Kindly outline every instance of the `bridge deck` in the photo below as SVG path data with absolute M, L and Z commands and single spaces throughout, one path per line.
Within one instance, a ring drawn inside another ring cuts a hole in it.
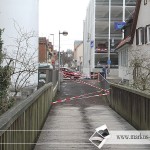
M 95 88 L 86 84 L 76 82 L 72 81 L 64 81 L 61 86 L 61 91 L 58 95 L 57 99 L 64 99 L 70 97 L 79 96 L 83 94 L 92 93 L 85 96 L 86 97 L 81 97 L 74 99 L 69 100 L 62 103 L 58 103 L 53 105 L 51 110 L 46 121 L 40 136 L 36 146 L 35 145 L 35 150 L 85 150 L 83 149 L 90 150 L 97 150 L 98 148 L 91 143 L 89 139 L 94 132 L 96 128 L 104 124 L 106 124 L 109 130 L 135 130 L 128 122 L 121 117 L 114 111 L 110 108 L 104 98 L 105 97 L 101 97 L 95 96 L 99 93 L 93 93 L 99 90 Z M 113 145 L 106 144 L 101 148 L 104 150 L 133 150 L 135 149 L 146 150 L 150 149 L 150 145 Z M 87 82 L 91 82 L 91 84 L 94 84 L 94 81 L 88 79 Z

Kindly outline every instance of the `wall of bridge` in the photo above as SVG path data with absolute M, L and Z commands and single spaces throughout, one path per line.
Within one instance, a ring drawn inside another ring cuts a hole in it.
M 27 99 L 23 100 L 17 104 L 5 113 L 4 114 L 0 116 L 0 149 L 3 150 L 32 150 L 36 142 L 39 135 L 44 124 L 50 109 L 51 108 L 52 100 L 56 93 L 57 89 L 57 83 L 54 88 L 52 82 L 51 81 L 50 83 L 46 84 L 29 97 Z
M 150 130 L 150 109 L 149 111 L 150 105 L 150 93 L 141 91 L 128 87 L 116 84 L 110 84 L 110 96 L 109 98 L 110 106 L 124 118 L 132 125 L 137 129 L 144 130 Z

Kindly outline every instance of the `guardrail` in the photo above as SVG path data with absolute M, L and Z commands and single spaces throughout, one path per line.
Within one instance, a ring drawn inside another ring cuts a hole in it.
M 132 88 L 130 87 L 120 85 L 111 83 L 110 86 L 111 91 L 110 94 L 110 106 L 124 118 L 137 129 L 144 130 L 150 130 L 150 109 L 149 111 L 150 105 L 150 93 L 146 93 Z
M 0 117 L 0 150 L 32 150 L 36 142 L 44 123 L 47 117 L 47 115 L 50 109 L 52 100 L 53 92 L 53 87 L 52 83 L 50 83 L 45 85 L 38 90 L 29 97 L 21 102 L 17 104 L 12 108 L 2 115 Z
M 98 76 L 99 83 L 99 87 L 106 90 L 109 90 L 110 86 L 107 80 L 99 73 Z

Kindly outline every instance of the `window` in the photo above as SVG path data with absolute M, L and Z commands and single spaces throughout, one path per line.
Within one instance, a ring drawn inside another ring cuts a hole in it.
M 145 28 L 141 27 L 137 29 L 136 30 L 136 45 L 140 45 L 144 44 L 144 29 Z
M 135 67 L 133 69 L 133 78 L 134 80 L 138 79 L 139 76 L 141 72 L 141 67 L 140 69 L 139 64 L 135 64 Z
M 144 5 L 147 5 L 147 0 L 144 0 Z
M 119 61 L 119 65 L 125 67 L 129 66 L 128 65 L 128 49 L 125 49 L 120 52 Z
M 147 25 L 146 28 L 146 39 L 147 39 L 146 43 L 150 43 L 150 25 Z
M 138 30 L 139 38 L 138 36 L 139 40 L 139 45 L 143 44 L 142 43 L 142 29 L 140 29 Z
M 97 53 L 95 55 L 95 68 L 102 68 L 104 64 L 105 65 L 106 65 L 108 60 L 108 54 L 104 53 L 105 54 Z M 111 63 L 110 66 L 112 68 L 118 68 L 118 54 L 114 53 L 111 53 L 110 56 Z

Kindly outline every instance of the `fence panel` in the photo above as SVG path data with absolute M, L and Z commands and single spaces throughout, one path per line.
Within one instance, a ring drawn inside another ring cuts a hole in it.
M 136 128 L 142 130 L 149 130 L 150 128 L 150 109 L 149 111 L 150 105 L 150 94 L 127 87 L 124 86 L 111 83 L 110 86 L 111 91 L 110 94 L 110 103 L 111 107 L 123 117 L 131 124 Z
M 51 106 L 52 99 L 53 93 L 53 87 L 52 83 L 49 83 L 42 87 L 28 98 L 25 100 L 19 103 L 11 109 L 7 111 L 7 112 L 0 116 L 0 149 L 5 150 L 32 150 L 34 146 L 39 134 L 42 127 L 44 123 Z

